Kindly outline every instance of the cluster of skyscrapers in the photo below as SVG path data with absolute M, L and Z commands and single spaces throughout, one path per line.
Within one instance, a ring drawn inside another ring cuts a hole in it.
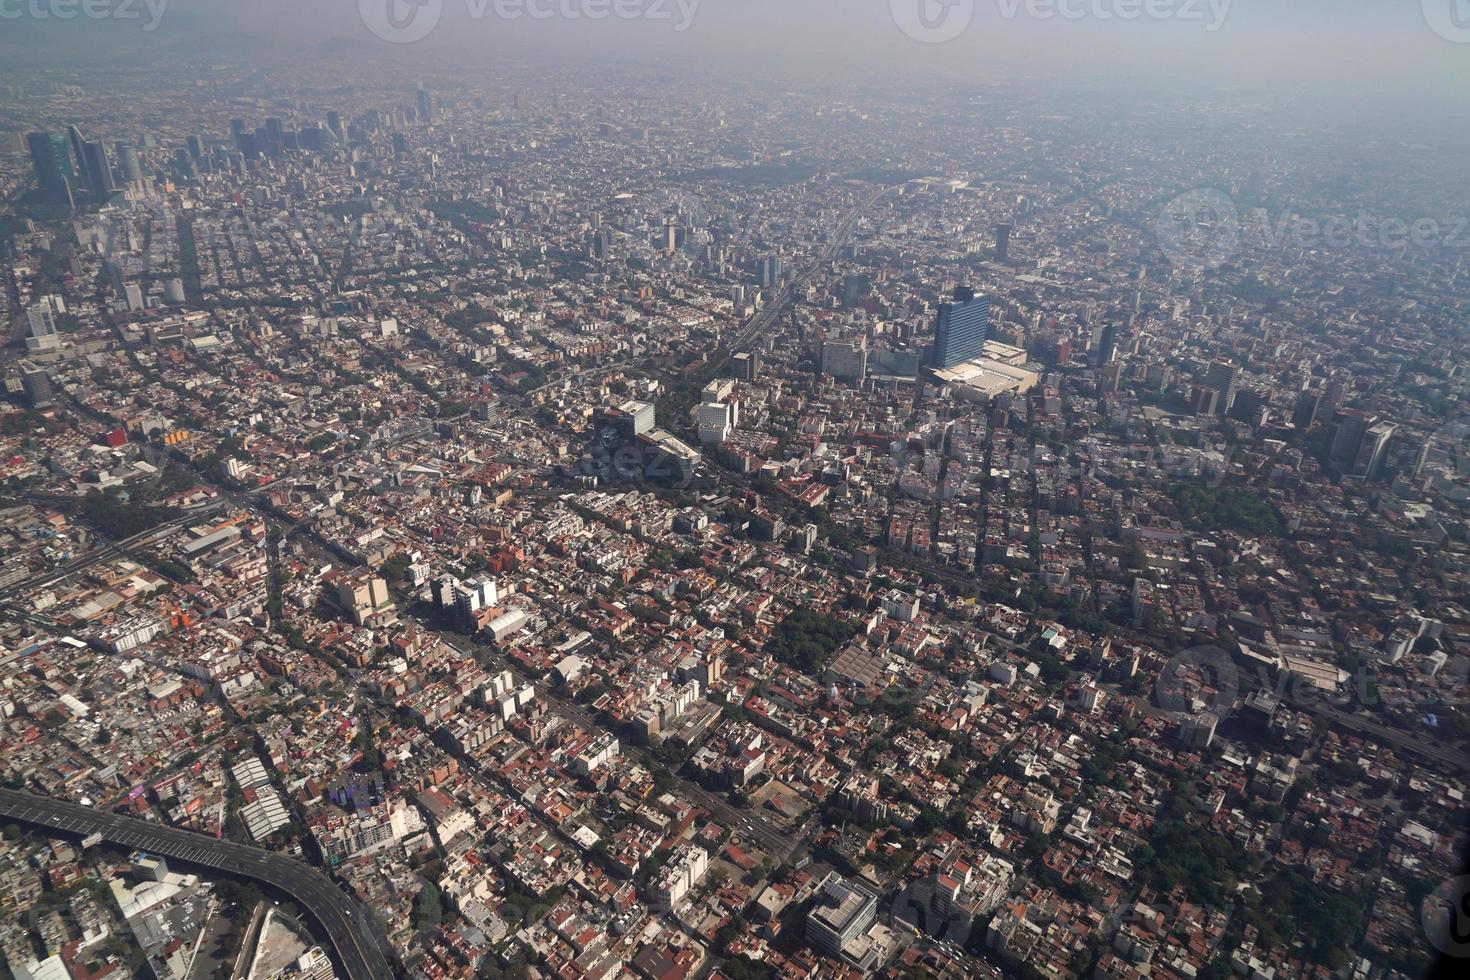
M 86 189 L 97 201 L 105 201 L 115 192 L 117 185 L 111 163 L 105 146 L 100 140 L 87 140 L 76 126 L 70 126 L 65 134 L 49 132 L 34 132 L 27 135 L 27 143 L 36 177 L 42 191 L 57 199 L 65 199 L 74 206 L 78 192 Z M 142 179 L 141 165 L 135 148 L 119 143 L 119 154 L 125 182 Z

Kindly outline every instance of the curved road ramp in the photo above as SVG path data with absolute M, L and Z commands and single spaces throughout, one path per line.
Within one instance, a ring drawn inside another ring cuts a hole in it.
M 81 838 L 98 835 L 105 841 L 258 881 L 289 896 L 313 918 L 331 943 L 338 965 L 348 980 L 390 980 L 394 975 L 360 907 L 318 870 L 282 855 L 80 805 L 0 788 L 0 817 Z

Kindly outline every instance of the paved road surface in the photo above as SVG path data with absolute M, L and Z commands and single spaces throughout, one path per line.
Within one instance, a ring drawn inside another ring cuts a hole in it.
M 387 980 L 394 975 L 361 908 L 318 870 L 282 855 L 76 804 L 0 788 L 0 819 L 15 820 L 78 837 L 98 833 L 107 841 L 262 882 L 288 895 L 315 920 L 331 942 L 339 967 L 350 980 Z

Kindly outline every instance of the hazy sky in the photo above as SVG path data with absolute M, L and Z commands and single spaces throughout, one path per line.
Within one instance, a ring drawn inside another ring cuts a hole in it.
M 1292 84 L 1341 92 L 1342 97 L 1415 98 L 1449 107 L 1470 106 L 1470 0 L 88 0 L 162 12 L 160 40 L 180 30 L 241 33 L 269 38 L 284 50 L 335 38 L 359 41 L 405 63 L 549 54 L 573 56 L 641 56 L 761 75 L 776 72 L 883 80 L 917 91 L 955 77 L 983 82 L 1022 78 L 1170 86 Z M 436 24 L 421 41 L 383 44 L 365 26 L 365 18 L 381 22 L 387 5 L 393 5 L 399 24 Z M 53 4 L 58 0 L 0 0 L 0 12 Z M 941 43 L 924 43 L 901 30 L 900 21 L 927 37 L 958 35 Z M 585 13 L 612 9 L 652 16 L 588 18 Z M 1432 19 L 1458 32 L 1459 44 L 1432 31 Z M 552 15 L 533 19 L 531 9 Z

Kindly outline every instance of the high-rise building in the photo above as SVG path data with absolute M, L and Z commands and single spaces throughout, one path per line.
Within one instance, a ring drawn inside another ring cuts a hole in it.
M 592 253 L 594 258 L 601 260 L 610 258 L 612 237 L 609 229 L 601 228 L 594 233 L 592 243 Z
M 27 349 L 34 351 L 51 350 L 59 347 L 60 341 L 51 306 L 45 302 L 39 302 L 31 305 L 26 311 L 30 336 L 26 339 Z
M 955 289 L 953 302 L 941 304 L 936 325 L 936 335 L 931 358 L 932 367 L 947 368 L 981 357 L 988 336 L 989 318 L 989 302 L 986 296 L 976 294 L 971 288 L 962 286 Z
M 114 189 L 111 165 L 104 144 L 99 141 L 87 141 L 84 145 L 84 156 L 89 185 L 95 200 L 106 201 L 112 194 Z
M 22 379 L 24 392 L 31 407 L 39 409 L 49 407 L 54 404 L 54 392 L 49 374 L 43 368 L 22 365 Z
M 1319 390 L 1307 390 L 1298 395 L 1294 406 L 1291 420 L 1293 426 L 1299 429 L 1308 428 L 1316 417 L 1323 392 Z
M 72 125 L 67 128 L 67 140 L 71 153 L 73 169 L 78 176 L 79 185 L 84 185 L 90 188 L 86 151 L 86 140 L 78 127 Z
M 1207 712 L 1197 715 L 1188 715 L 1180 718 L 1179 739 L 1187 747 L 1197 749 L 1209 748 L 1215 738 L 1218 716 Z
M 119 141 L 116 146 L 119 163 L 125 183 L 131 183 L 143 180 L 143 175 L 139 155 L 136 148 L 123 141 Z
M 337 602 L 358 626 L 364 625 L 390 606 L 391 600 L 385 580 L 368 570 L 342 579 L 338 583 Z
M 431 122 L 433 117 L 433 103 L 431 95 L 420 85 L 416 93 L 416 110 L 418 121 L 426 123 Z
M 1013 226 L 1007 223 L 1000 223 L 995 230 L 995 261 L 1005 264 L 1008 260 L 1008 252 L 1009 242 Z
M 782 264 L 779 256 L 768 256 L 761 260 L 758 267 L 758 284 L 763 287 L 772 287 L 778 284 L 782 271 Z
M 840 290 L 840 301 L 843 306 L 852 307 L 859 305 L 872 291 L 872 282 L 869 276 L 861 274 L 851 274 L 843 277 Z
M 630 440 L 648 432 L 656 426 L 656 410 L 653 404 L 630 399 L 608 412 L 625 438 Z
M 1336 427 L 1328 454 L 1328 463 L 1339 472 L 1346 470 L 1357 458 L 1367 431 L 1377 420 L 1362 411 L 1348 410 L 1339 413 Z
M 37 181 L 42 190 L 55 196 L 62 196 L 75 187 L 76 181 L 69 154 L 66 139 L 63 135 L 55 133 L 38 132 L 27 134 L 27 143 Z
M 818 951 L 834 957 L 842 957 L 845 948 L 867 930 L 876 917 L 878 896 L 859 882 L 846 879 L 833 870 L 820 884 L 816 901 L 808 915 L 806 933 L 808 942 Z
M 758 355 L 752 352 L 739 352 L 734 355 L 732 360 L 734 375 L 737 379 L 748 382 L 756 380 L 758 369 Z
M 867 349 L 865 341 L 861 338 L 847 340 L 824 341 L 821 358 L 821 372 L 839 380 L 861 382 L 866 375 L 867 363 Z
M 1219 399 L 1217 403 L 1217 414 L 1225 414 L 1230 408 L 1236 392 L 1240 371 L 1239 367 L 1224 361 L 1217 361 L 1212 363 L 1206 373 L 1203 383 L 1219 392 Z
M 1360 443 L 1352 469 L 1352 474 L 1367 480 L 1375 479 L 1381 469 L 1389 444 L 1397 430 L 1397 425 L 1386 421 L 1378 421 L 1367 428 Z
M 1103 325 L 1097 352 L 1097 364 L 1104 365 L 1114 360 L 1116 352 L 1116 339 L 1117 329 L 1115 324 L 1110 322 Z
M 698 418 L 698 433 L 700 441 L 707 444 L 715 444 L 722 443 L 728 439 L 734 426 L 734 405 L 724 402 L 713 401 L 703 403 L 700 408 Z

